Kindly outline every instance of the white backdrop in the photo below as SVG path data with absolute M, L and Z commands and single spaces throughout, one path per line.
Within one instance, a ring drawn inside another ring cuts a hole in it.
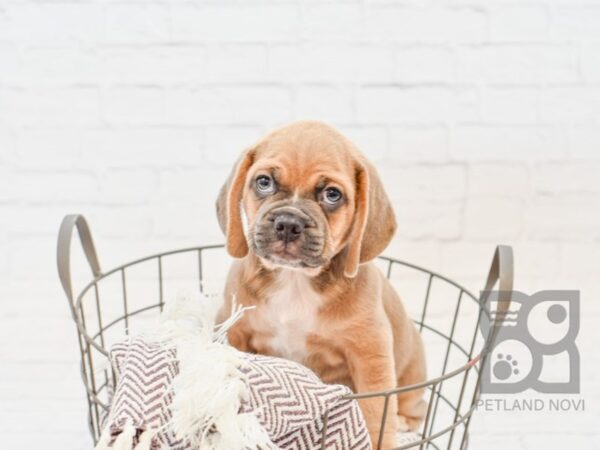
M 497 242 L 515 246 L 516 288 L 527 292 L 556 288 L 582 289 L 583 313 L 578 344 L 582 354 L 582 395 L 586 400 L 586 413 L 481 413 L 473 428 L 473 449 L 600 449 L 598 415 L 600 359 L 594 348 L 598 341 L 600 225 L 600 0 L 443 0 L 298 2 L 294 1 L 23 1 L 0 0 L 0 413 L 0 437 L 10 448 L 88 448 L 74 331 L 55 271 L 55 240 L 62 215 L 83 212 L 91 222 L 103 267 L 171 247 L 223 241 L 212 210 L 217 191 L 237 154 L 273 126 L 300 118 L 323 119 L 345 131 L 379 167 L 398 215 L 399 231 L 387 253 L 438 270 L 476 290 L 480 288 Z

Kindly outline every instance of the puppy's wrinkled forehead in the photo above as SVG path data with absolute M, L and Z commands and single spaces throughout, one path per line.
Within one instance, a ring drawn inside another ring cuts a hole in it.
M 354 187 L 354 159 L 351 144 L 342 136 L 333 130 L 308 125 L 303 127 L 281 130 L 272 134 L 257 147 L 256 162 L 253 168 L 253 173 L 267 172 L 272 174 L 282 188 L 287 189 L 298 195 L 304 195 L 313 192 L 315 185 L 331 183 L 339 185 L 346 193 L 351 193 Z

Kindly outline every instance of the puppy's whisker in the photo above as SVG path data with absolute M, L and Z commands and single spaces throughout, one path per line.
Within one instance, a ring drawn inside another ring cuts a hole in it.
M 306 243 L 306 245 L 317 246 L 323 246 L 323 241 L 313 240 L 307 240 Z
M 323 236 L 323 234 L 321 230 L 319 228 L 315 227 L 306 227 L 305 230 L 306 233 L 309 234 L 316 236 Z
M 303 245 L 301 248 L 302 250 L 314 252 L 321 252 L 319 251 L 323 248 L 321 246 Z

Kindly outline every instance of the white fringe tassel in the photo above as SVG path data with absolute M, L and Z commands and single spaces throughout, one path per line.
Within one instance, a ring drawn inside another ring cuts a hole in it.
M 111 426 L 107 425 L 101 435 L 99 440 L 96 445 L 94 449 L 97 450 L 108 450 L 111 439 L 111 434 L 110 427 Z
M 127 422 L 122 431 L 117 437 L 111 447 L 111 436 L 110 427 L 107 427 L 102 434 L 94 450 L 151 450 L 152 440 L 154 436 L 154 430 L 148 429 L 141 433 L 137 445 L 133 448 L 133 440 L 137 431 L 135 427 L 129 422 Z
M 114 450 L 133 450 L 133 440 L 136 434 L 136 430 L 134 426 L 129 422 L 124 425 L 122 432 L 118 436 L 110 449 Z
M 240 353 L 232 347 L 222 344 L 226 339 L 227 330 L 242 317 L 247 308 L 234 306 L 234 311 L 230 318 L 214 330 L 214 323 L 208 313 L 197 306 L 202 302 L 179 298 L 166 316 L 161 326 L 163 337 L 170 336 L 171 342 L 176 347 L 179 364 L 179 372 L 173 383 L 174 395 L 171 407 L 172 416 L 171 425 L 176 436 L 190 442 L 193 449 L 234 450 L 249 448 L 273 448 L 271 441 L 254 414 L 238 414 L 241 403 L 248 396 L 247 387 L 238 368 L 244 363 Z M 195 326 L 182 332 L 181 321 L 183 317 Z
M 152 441 L 154 434 L 153 430 L 149 429 L 147 429 L 141 433 L 138 443 L 133 450 L 149 450 L 151 449 Z

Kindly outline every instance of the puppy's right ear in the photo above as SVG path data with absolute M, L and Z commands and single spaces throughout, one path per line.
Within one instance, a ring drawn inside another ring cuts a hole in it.
M 228 252 L 232 257 L 239 258 L 245 257 L 248 253 L 248 246 L 243 227 L 241 212 L 241 204 L 244 187 L 248 171 L 254 162 L 255 152 L 254 148 L 246 151 L 238 161 L 220 191 L 216 204 L 217 215 L 220 226 L 226 237 L 226 247 Z

